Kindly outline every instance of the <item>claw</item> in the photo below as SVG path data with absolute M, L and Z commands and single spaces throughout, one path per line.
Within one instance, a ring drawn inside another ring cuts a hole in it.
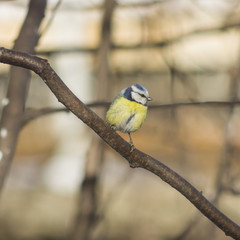
M 136 148 L 135 147 L 132 140 L 130 133 L 128 133 L 130 140 L 131 149 L 130 152 L 134 152 L 132 151 Z
M 116 126 L 115 125 L 111 125 L 112 130 L 116 131 Z
M 134 152 L 132 151 L 136 148 L 135 147 L 132 143 L 130 152 Z

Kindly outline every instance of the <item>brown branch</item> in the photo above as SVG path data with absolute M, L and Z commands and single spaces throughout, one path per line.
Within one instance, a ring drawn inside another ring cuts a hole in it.
M 6 98 L 8 103 L 3 109 L 1 118 L 0 123 L 0 130 L 2 134 L 0 136 L 0 149 L 1 153 L 0 170 L 0 193 L 3 186 L 5 178 L 7 174 L 11 164 L 14 154 L 16 146 L 18 135 L 21 129 L 22 125 L 21 119 L 24 113 L 26 99 L 27 97 L 30 80 L 30 70 L 16 67 L 11 67 L 10 76 L 7 94 Z M 28 13 L 22 26 L 21 30 L 17 39 L 14 46 L 15 50 L 23 51 L 29 53 L 34 53 L 34 49 L 37 44 L 39 37 L 38 33 L 38 29 L 43 18 L 46 5 L 46 0 L 31 0 L 29 3 L 29 8 Z
M 62 0 L 58 0 L 58 1 L 55 6 L 52 10 L 51 16 L 50 17 L 43 29 L 40 34 L 40 36 L 43 36 L 50 27 L 54 19 L 59 8 L 62 3 Z
M 153 110 L 157 109 L 172 108 L 197 106 L 198 107 L 207 107 L 205 106 L 212 107 L 221 107 L 225 106 L 227 107 L 233 105 L 238 105 L 240 104 L 240 100 L 237 100 L 233 99 L 235 100 L 223 101 L 208 101 L 190 102 L 183 102 L 167 103 L 159 104 L 157 103 L 153 104 L 153 103 L 148 106 L 149 109 Z M 85 105 L 92 108 L 105 107 L 109 107 L 111 103 L 112 102 L 106 101 L 94 101 L 96 102 L 92 102 Z
M 219 107 L 235 105 L 239 105 L 240 103 L 240 101 L 236 100 L 222 101 L 218 100 L 220 101 L 208 101 L 190 102 L 184 102 L 166 103 L 159 104 L 157 103 L 152 103 L 147 107 L 152 110 L 158 109 L 171 108 L 172 108 L 197 106 L 200 107 L 207 107 L 205 106 L 214 107 Z M 96 102 L 92 102 L 85 105 L 92 108 L 106 107 L 109 107 L 111 103 L 112 102 L 106 101 L 94 101 Z
M 127 159 L 132 167 L 141 167 L 155 174 L 178 191 L 184 196 L 209 219 L 217 226 L 224 231 L 226 235 L 230 236 L 235 239 L 240 239 L 240 227 L 220 211 L 204 197 L 201 193 L 182 177 L 159 161 L 148 155 L 136 149 L 131 153 L 131 146 L 113 130 L 100 118 L 77 98 L 54 71 L 46 60 L 24 53 L 0 48 L 0 62 L 23 67 L 32 70 L 41 77 L 59 101 L 101 137 L 104 141 L 125 158 Z
M 156 104 L 152 104 L 148 106 L 149 110 L 165 109 L 183 107 L 189 107 L 193 106 L 200 107 L 215 107 L 232 106 L 239 105 L 240 101 L 206 101 L 202 102 L 182 102 L 176 103 Z M 49 108 L 35 109 L 31 109 L 27 108 L 25 112 L 23 117 L 22 118 L 22 125 L 26 125 L 27 123 L 40 117 L 55 113 L 64 112 L 68 112 L 70 111 L 66 108 Z M 106 108 L 110 106 L 111 102 L 107 101 L 97 101 L 86 104 L 85 105 L 90 108 Z
M 207 107 L 205 106 L 214 107 L 218 107 L 239 105 L 240 103 L 240 101 L 236 100 L 232 100 L 228 101 L 215 101 L 191 102 L 183 102 L 175 103 L 157 104 L 152 104 L 148 107 L 151 109 L 168 108 L 175 108 L 187 106 L 192 107 L 190 106 Z M 96 105 L 97 107 L 97 104 Z

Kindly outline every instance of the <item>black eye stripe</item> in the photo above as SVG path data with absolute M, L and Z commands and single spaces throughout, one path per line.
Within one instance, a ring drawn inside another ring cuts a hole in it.
M 144 94 L 134 91 L 133 92 L 141 96 L 142 97 L 146 98 L 146 96 Z

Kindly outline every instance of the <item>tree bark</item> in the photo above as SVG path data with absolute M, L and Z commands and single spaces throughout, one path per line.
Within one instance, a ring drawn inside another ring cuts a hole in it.
M 181 176 L 156 159 L 136 149 L 131 152 L 131 145 L 122 138 L 118 134 L 90 109 L 77 98 L 54 71 L 46 60 L 35 56 L 20 52 L 8 50 L 4 48 L 0 48 L 0 62 L 22 67 L 25 68 L 30 69 L 40 76 L 59 101 L 64 105 L 75 115 L 81 120 L 105 141 L 109 145 L 127 160 L 132 167 L 140 167 L 145 169 L 160 177 L 164 181 L 181 193 L 184 196 L 204 215 L 223 231 L 228 236 L 230 236 L 235 239 L 240 239 L 240 227 L 234 222 L 226 216 L 204 197 L 203 194 L 194 187 Z
M 15 152 L 18 136 L 22 126 L 22 119 L 24 114 L 25 106 L 30 80 L 30 72 L 29 70 L 13 66 L 10 70 L 10 76 L 7 94 L 3 108 L 2 114 L 0 122 L 0 192 L 1 192 L 6 176 L 7 175 Z M 21 51 L 32 54 L 34 53 L 34 49 L 38 42 L 39 37 L 38 30 L 41 22 L 43 18 L 46 5 L 46 0 L 31 0 L 29 3 L 29 9 L 26 17 L 14 46 L 13 49 Z

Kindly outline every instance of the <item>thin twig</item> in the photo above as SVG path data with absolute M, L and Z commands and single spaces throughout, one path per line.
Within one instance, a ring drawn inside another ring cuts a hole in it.
M 152 104 L 148 107 L 150 111 L 151 110 L 155 110 L 168 109 L 182 107 L 189 107 L 193 106 L 200 107 L 217 107 L 215 106 L 221 107 L 226 106 L 239 105 L 240 101 L 206 101 L 202 102 L 181 102 L 177 103 L 157 104 Z M 48 107 L 48 108 L 34 109 L 30 109 L 30 108 L 26 109 L 23 117 L 22 118 L 22 125 L 26 125 L 29 122 L 41 117 L 51 114 L 63 112 L 71 112 L 66 108 L 53 108 Z M 105 101 L 98 101 L 86 104 L 87 107 L 92 108 L 105 108 L 110 106 L 111 102 Z
M 57 11 L 59 8 L 62 2 L 62 0 L 58 0 L 58 1 L 55 6 L 52 10 L 51 16 L 50 17 L 43 29 L 40 33 L 40 37 L 44 35 L 51 25 L 56 15 Z

